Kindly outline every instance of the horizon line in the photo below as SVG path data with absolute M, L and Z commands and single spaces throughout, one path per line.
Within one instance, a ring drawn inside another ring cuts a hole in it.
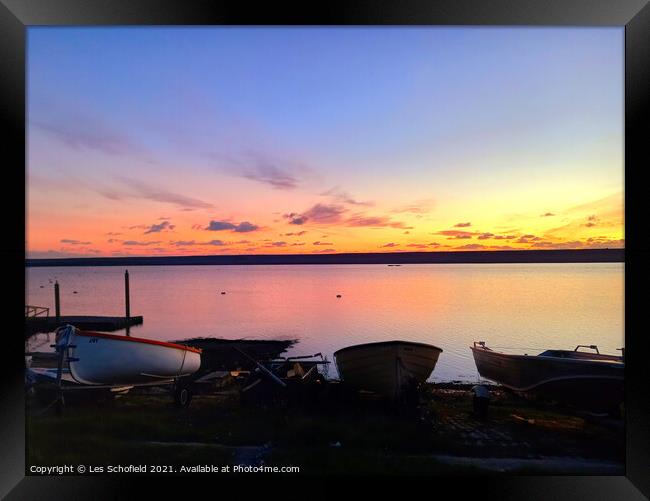
M 459 263 L 556 262 L 624 262 L 625 248 L 599 248 L 595 249 L 551 249 L 537 250 L 525 249 L 482 251 L 463 250 L 459 251 L 409 251 L 350 253 L 308 254 L 247 254 L 213 255 L 137 256 L 33 258 L 25 258 L 26 266 L 65 265 L 77 266 L 91 263 L 96 265 L 127 264 L 153 264 L 167 261 L 167 264 L 352 264 L 429 263 Z

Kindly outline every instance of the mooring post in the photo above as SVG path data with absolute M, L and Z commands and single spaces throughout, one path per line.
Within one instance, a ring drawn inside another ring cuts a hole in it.
M 129 274 L 127 269 L 125 272 L 125 298 L 126 320 L 127 323 L 126 328 L 126 332 L 127 336 L 130 335 L 130 301 L 129 278 Z
M 59 286 L 58 281 L 55 281 L 54 287 L 55 299 L 55 315 L 57 323 L 60 321 L 60 299 Z

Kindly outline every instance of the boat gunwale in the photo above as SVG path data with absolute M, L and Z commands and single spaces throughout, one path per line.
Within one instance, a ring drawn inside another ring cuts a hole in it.
M 96 337 L 121 341 L 127 341 L 146 344 L 149 344 L 188 351 L 200 354 L 202 353 L 202 349 L 184 345 L 162 341 L 136 337 L 119 335 L 112 334 L 93 331 L 88 331 L 77 329 L 76 330 L 75 334 L 86 337 Z
M 396 345 L 406 345 L 424 347 L 436 350 L 440 353 L 444 352 L 442 349 L 434 345 L 429 344 L 420 342 L 407 341 L 393 340 L 390 341 L 385 341 L 365 343 L 349 346 L 340 349 L 333 353 L 335 357 L 341 353 L 369 347 L 387 346 Z

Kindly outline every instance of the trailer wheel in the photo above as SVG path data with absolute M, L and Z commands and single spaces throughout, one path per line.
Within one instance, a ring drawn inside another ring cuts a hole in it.
M 192 398 L 192 394 L 190 390 L 186 386 L 181 386 L 176 389 L 174 393 L 174 402 L 175 406 L 181 408 L 185 408 L 189 407 Z

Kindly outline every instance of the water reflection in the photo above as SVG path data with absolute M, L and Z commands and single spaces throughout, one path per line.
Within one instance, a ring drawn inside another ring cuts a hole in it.
M 133 336 L 168 340 L 204 336 L 231 338 L 295 338 L 301 340 L 292 350 L 292 354 L 321 352 L 328 355 L 346 345 L 380 340 L 399 339 L 432 343 L 444 349 L 433 375 L 433 380 L 474 380 L 477 376 L 469 346 L 473 340 L 487 340 L 491 346 L 512 348 L 533 353 L 549 348 L 572 348 L 578 344 L 597 344 L 603 352 L 612 353 L 623 344 L 624 299 L 623 295 L 624 265 L 620 263 L 592 264 L 427 264 L 392 267 L 381 265 L 207 266 L 129 267 L 132 315 L 144 315 L 144 325 L 130 329 Z M 61 286 L 61 314 L 124 315 L 123 267 L 68 268 L 27 268 L 27 304 L 54 308 L 51 279 L 56 276 Z

